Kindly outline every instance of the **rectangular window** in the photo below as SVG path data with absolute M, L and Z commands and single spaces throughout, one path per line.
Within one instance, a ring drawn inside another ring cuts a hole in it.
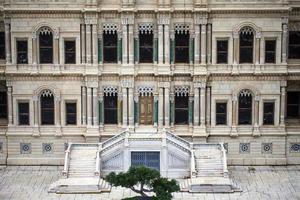
M 106 63 L 117 63 L 117 44 L 118 40 L 117 33 L 105 33 L 107 32 L 103 33 L 103 61 Z
M 18 40 L 17 43 L 17 63 L 20 64 L 28 64 L 28 42 L 25 40 Z
M 289 42 L 288 55 L 289 59 L 300 59 L 300 31 L 290 31 L 289 34 Z
M 189 41 L 190 35 L 187 31 L 187 33 L 177 33 L 176 31 L 175 36 L 175 62 L 178 63 L 189 63 Z
M 105 96 L 104 99 L 104 123 L 109 124 L 117 124 L 117 101 L 118 97 L 116 96 Z
M 5 91 L 0 91 L 0 119 L 7 119 L 7 92 Z
M 18 113 L 19 125 L 29 125 L 29 103 L 27 102 L 19 102 L 18 105 Z
M 242 63 L 253 63 L 253 33 L 248 33 L 244 32 L 246 33 L 240 33 L 240 50 L 239 55 L 240 53 L 240 58 L 239 62 Z
M 266 125 L 274 125 L 274 106 L 275 108 L 274 104 L 276 103 L 272 102 L 264 102 L 263 113 L 263 124 Z
M 142 63 L 152 63 L 153 61 L 153 33 L 141 33 L 140 31 L 139 36 L 139 62 Z
M 225 102 L 221 103 L 216 103 L 216 125 L 226 125 L 227 123 L 227 103 Z
M 188 109 L 189 97 L 187 96 L 175 96 L 175 124 L 181 125 L 185 125 L 188 124 Z
M 4 32 L 0 32 L 0 59 L 5 59 L 6 58 L 5 51 L 5 33 Z
M 266 40 L 265 43 L 265 63 L 275 63 L 276 61 L 276 40 Z
M 74 41 L 66 41 L 64 42 L 65 58 L 65 64 L 75 64 L 76 62 L 76 42 Z
M 69 102 L 67 103 L 66 104 L 66 125 L 76 125 L 77 123 L 77 107 L 76 102 Z
M 300 110 L 299 112 L 300 104 L 300 92 L 287 92 L 287 118 L 293 119 L 294 118 L 300 118 Z
M 217 63 L 219 64 L 224 63 L 228 63 L 228 41 L 226 40 L 218 40 L 217 43 Z

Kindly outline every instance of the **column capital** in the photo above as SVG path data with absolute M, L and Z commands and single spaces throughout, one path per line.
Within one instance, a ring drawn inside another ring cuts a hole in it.
M 258 102 L 261 100 L 261 96 L 260 95 L 256 95 L 254 99 L 257 103 Z
M 122 87 L 125 88 L 133 88 L 134 86 L 134 84 L 132 80 L 123 80 L 121 83 Z
M 258 39 L 260 39 L 262 35 L 260 31 L 259 31 L 257 32 L 256 33 L 255 38 Z
M 121 18 L 121 22 L 123 26 L 126 25 L 133 25 L 134 23 L 134 16 L 132 15 L 128 15 L 126 16 L 122 16 Z
M 233 33 L 233 37 L 234 39 L 238 39 L 239 37 L 239 32 L 234 31 Z
M 200 25 L 206 25 L 208 22 L 208 17 L 206 16 L 199 16 L 201 17 L 197 17 L 194 19 L 194 23 Z
M 206 82 L 194 82 L 194 88 L 202 88 L 202 89 L 206 88 Z
M 159 82 L 158 85 L 159 88 L 170 88 L 170 82 Z
M 237 102 L 238 98 L 237 95 L 233 95 L 232 97 L 232 101 L 235 102 Z

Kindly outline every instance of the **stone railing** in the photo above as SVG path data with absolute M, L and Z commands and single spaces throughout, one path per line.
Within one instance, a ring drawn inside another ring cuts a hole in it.
M 68 173 L 68 167 L 70 158 L 69 154 L 70 156 L 70 151 L 72 144 L 73 143 L 69 143 L 67 150 L 66 149 L 65 153 L 64 168 L 62 173 L 64 177 L 68 178 L 67 177 Z
M 97 152 L 96 153 L 96 165 L 95 172 L 95 176 L 100 176 L 100 175 L 101 165 L 100 167 L 101 163 L 100 165 L 101 161 L 100 156 L 102 144 L 100 143 L 99 143 Z
M 226 149 L 224 147 L 224 143 L 220 143 L 220 145 L 222 153 L 222 157 L 223 161 L 222 159 L 223 167 L 223 175 L 224 177 L 228 177 L 227 161 Z
M 100 151 L 103 151 L 116 144 L 125 139 L 126 136 L 128 131 L 126 131 L 128 130 L 124 131 L 117 135 L 110 138 L 104 142 L 103 142 L 101 146 L 102 146 L 102 150 Z

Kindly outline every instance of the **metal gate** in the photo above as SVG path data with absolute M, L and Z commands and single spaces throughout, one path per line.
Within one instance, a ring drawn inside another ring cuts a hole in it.
M 141 165 L 158 170 L 159 172 L 160 170 L 160 152 L 131 152 L 131 166 L 139 166 Z

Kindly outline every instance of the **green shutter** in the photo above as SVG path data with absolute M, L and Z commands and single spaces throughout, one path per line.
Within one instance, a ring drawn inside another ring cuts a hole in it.
M 192 124 L 193 122 L 193 101 L 189 101 L 189 105 L 188 110 L 189 114 L 188 118 L 189 116 L 189 124 Z
M 139 103 L 138 102 L 134 102 L 134 122 L 137 123 L 139 122 Z
M 190 63 L 193 63 L 194 59 L 194 38 L 190 38 L 189 45 L 189 57 Z
M 118 58 L 118 62 L 120 62 L 121 64 L 122 60 L 122 38 L 119 38 L 118 41 L 118 45 L 117 43 L 118 49 L 118 53 L 117 54 Z
M 154 113 L 153 111 L 154 117 L 153 115 L 154 120 L 154 124 L 158 125 L 158 99 L 155 99 L 154 97 L 154 105 L 153 103 L 154 107 Z
M 173 64 L 174 62 L 174 56 L 175 58 L 174 54 L 175 48 L 175 43 L 174 39 L 170 39 L 170 63 Z
M 153 40 L 153 62 L 157 62 L 159 60 L 157 59 L 158 53 L 158 45 L 157 47 L 158 43 L 158 39 L 156 38 L 155 38 Z

